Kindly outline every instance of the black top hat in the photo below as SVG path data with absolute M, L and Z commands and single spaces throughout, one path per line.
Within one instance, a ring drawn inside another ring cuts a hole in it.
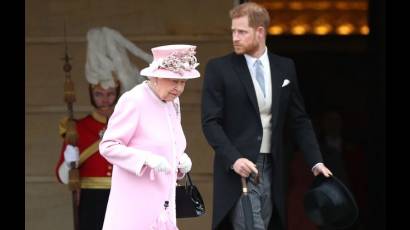
M 358 208 L 353 196 L 345 185 L 338 179 L 334 176 L 326 177 L 322 175 L 318 175 L 314 180 L 309 191 L 305 193 L 304 200 L 304 204 L 305 212 L 311 221 L 320 226 L 328 226 L 338 228 L 344 228 L 348 227 L 354 223 L 358 216 Z

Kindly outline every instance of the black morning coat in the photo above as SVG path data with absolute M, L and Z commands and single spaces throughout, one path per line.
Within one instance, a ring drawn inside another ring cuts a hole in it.
M 255 91 L 249 70 L 244 56 L 232 53 L 225 56 L 210 60 L 206 67 L 202 93 L 201 111 L 202 129 L 208 142 L 214 150 L 214 163 L 213 212 L 212 229 L 221 229 L 226 230 L 232 227 L 225 225 L 228 214 L 238 200 L 241 194 L 241 177 L 230 168 L 238 158 L 244 157 L 255 162 L 260 149 L 263 131 Z M 283 229 L 286 229 L 286 197 L 285 158 L 283 148 L 283 129 L 286 121 L 294 141 L 303 153 L 308 166 L 313 167 L 317 162 L 322 162 L 322 158 L 313 128 L 309 117 L 305 110 L 302 96 L 298 88 L 297 77 L 293 60 L 268 52 L 271 72 L 272 92 L 272 104 L 271 108 L 272 116 L 271 156 L 273 161 L 272 192 L 273 201 L 279 216 Z M 286 79 L 290 81 L 288 85 L 281 87 Z

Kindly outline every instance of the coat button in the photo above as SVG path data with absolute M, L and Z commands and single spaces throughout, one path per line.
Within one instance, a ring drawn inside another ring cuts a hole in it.
M 107 176 L 111 176 L 111 172 L 107 172 L 106 174 Z
M 261 135 L 260 137 L 259 135 L 257 138 L 257 141 L 261 141 L 262 139 Z

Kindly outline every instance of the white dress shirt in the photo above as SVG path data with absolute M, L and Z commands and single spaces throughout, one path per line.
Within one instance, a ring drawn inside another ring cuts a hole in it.
M 270 65 L 266 46 L 265 50 L 261 57 L 257 58 L 251 56 L 246 54 L 244 55 L 247 63 L 248 68 L 250 72 L 256 94 L 262 125 L 263 129 L 263 133 L 261 146 L 260 151 L 262 153 L 270 153 L 270 149 L 271 145 L 270 141 L 271 137 L 271 115 L 272 97 L 271 76 Z M 256 71 L 255 66 L 256 68 L 255 62 L 259 59 L 262 64 L 265 86 L 266 97 L 265 98 L 261 88 L 256 78 L 255 73 Z

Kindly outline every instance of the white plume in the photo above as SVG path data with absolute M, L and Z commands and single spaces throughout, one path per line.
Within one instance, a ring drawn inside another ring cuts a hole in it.
M 105 27 L 93 28 L 88 31 L 87 36 L 88 43 L 86 69 L 86 77 L 89 83 L 94 84 L 100 84 L 103 88 L 114 87 L 116 86 L 112 77 L 112 72 L 115 72 L 121 84 L 122 93 L 129 90 L 137 84 L 141 83 L 145 78 L 139 75 L 139 70 L 137 66 L 130 61 L 127 51 L 149 63 L 153 60 L 152 56 L 143 51 L 134 44 L 125 38 L 118 32 L 112 29 Z

